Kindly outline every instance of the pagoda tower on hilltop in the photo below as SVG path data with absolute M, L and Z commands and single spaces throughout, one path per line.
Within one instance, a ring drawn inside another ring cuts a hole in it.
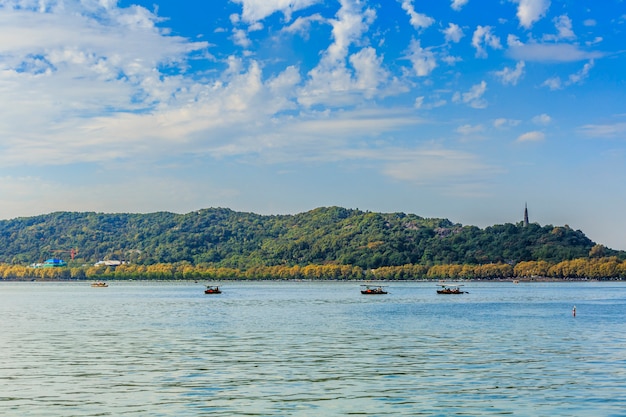
M 524 218 L 523 222 L 523 226 L 526 227 L 529 225 L 528 212 L 527 205 L 525 202 Z

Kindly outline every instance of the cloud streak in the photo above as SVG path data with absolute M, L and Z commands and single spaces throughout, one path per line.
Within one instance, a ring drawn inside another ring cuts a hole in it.
M 532 44 L 522 44 L 511 46 L 508 52 L 513 59 L 525 61 L 538 62 L 573 62 L 601 58 L 605 54 L 595 51 L 588 51 L 582 50 L 579 46 L 571 44 L 543 44 L 536 43 Z

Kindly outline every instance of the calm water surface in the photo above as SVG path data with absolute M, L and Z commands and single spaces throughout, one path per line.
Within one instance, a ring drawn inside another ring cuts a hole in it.
M 357 283 L 265 282 L 224 282 L 222 295 L 204 295 L 202 283 L 111 282 L 109 288 L 91 288 L 89 283 L 0 283 L 0 416 L 333 416 L 356 415 L 383 416 L 626 416 L 626 283 L 467 283 L 464 295 L 436 295 L 434 283 L 391 283 L 388 295 L 362 296 Z M 578 316 L 571 316 L 575 304 Z

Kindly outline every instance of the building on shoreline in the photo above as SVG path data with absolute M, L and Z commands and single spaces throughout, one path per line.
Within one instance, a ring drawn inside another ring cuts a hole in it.
M 59 267 L 63 267 L 67 266 L 67 263 L 63 260 L 61 259 L 51 258 L 41 263 L 35 263 L 30 265 L 31 267 L 36 268 L 42 268 Z

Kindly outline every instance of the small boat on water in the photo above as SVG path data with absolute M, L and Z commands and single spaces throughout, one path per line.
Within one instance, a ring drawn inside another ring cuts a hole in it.
M 361 285 L 361 294 L 371 295 L 386 294 L 387 294 L 387 292 L 383 286 L 363 285 Z
M 218 286 L 207 286 L 204 292 L 206 294 L 220 294 L 221 292 L 221 291 Z
M 96 281 L 98 282 L 93 282 L 91 283 L 91 287 L 108 287 L 108 284 L 106 282 L 100 281 Z
M 438 294 L 463 294 L 468 292 L 460 290 L 460 285 L 454 285 L 442 284 L 440 289 L 436 290 Z

